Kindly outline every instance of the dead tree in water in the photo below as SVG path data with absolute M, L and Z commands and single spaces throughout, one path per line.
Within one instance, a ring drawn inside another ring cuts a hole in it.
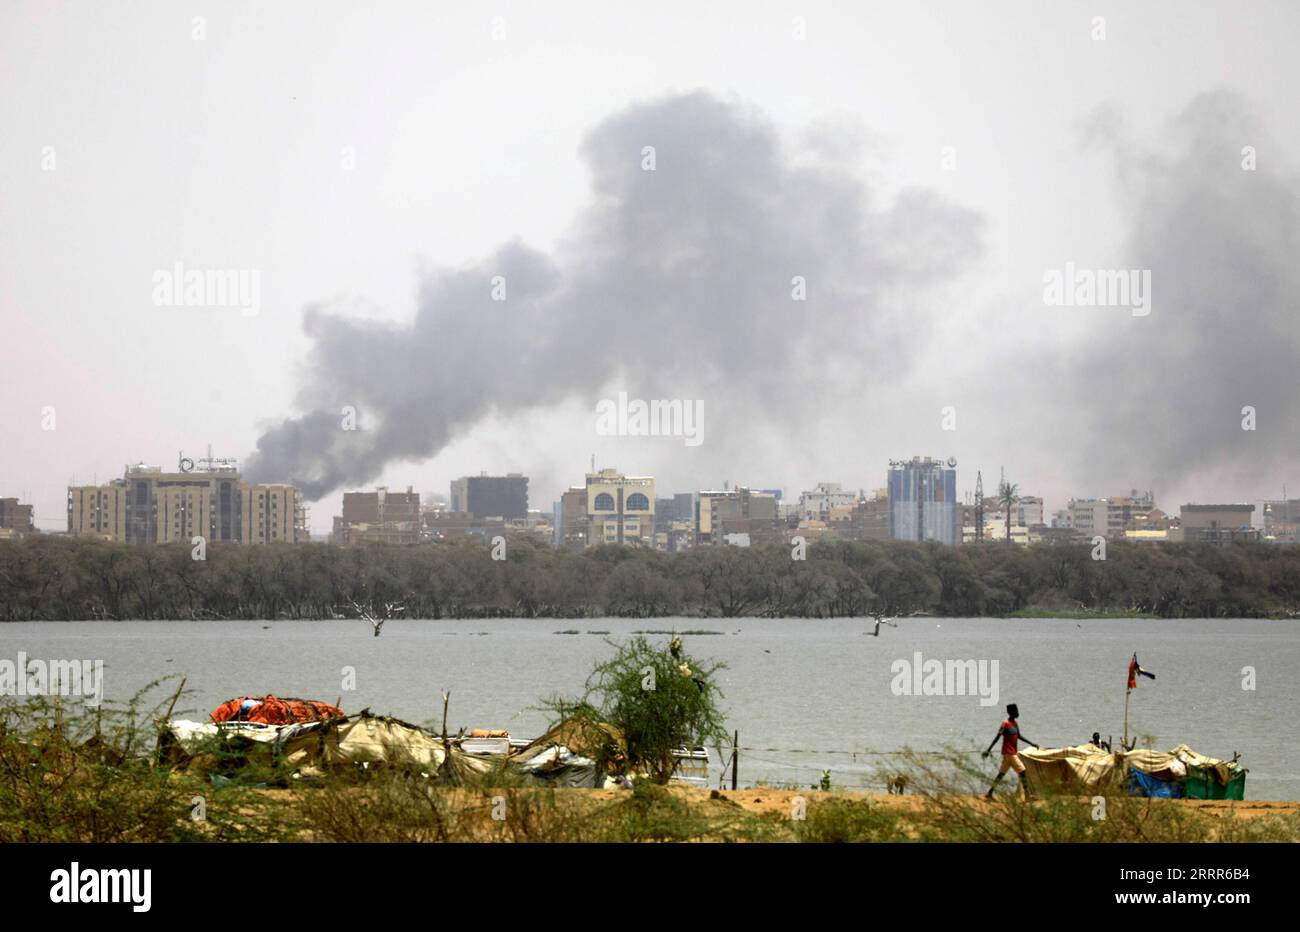
M 354 600 L 350 600 L 352 605 L 359 616 L 370 623 L 373 629 L 373 634 L 376 638 L 380 635 L 383 624 L 391 618 L 404 613 L 405 609 L 404 605 L 399 603 L 384 603 L 383 618 L 377 618 L 367 609 Z
M 874 620 L 875 622 L 874 629 L 869 635 L 878 637 L 880 634 L 880 629 L 882 624 L 897 628 L 896 618 L 899 616 L 891 616 L 887 617 L 881 614 L 874 614 Z

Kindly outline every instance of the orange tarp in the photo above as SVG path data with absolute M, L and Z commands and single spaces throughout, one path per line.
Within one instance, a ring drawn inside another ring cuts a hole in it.
M 246 721 L 272 725 L 282 725 L 343 717 L 345 713 L 339 708 L 321 701 L 278 697 L 269 694 L 265 696 L 248 696 L 232 699 L 218 706 L 211 714 L 212 722 Z M 246 712 L 240 711 L 247 700 L 256 703 Z

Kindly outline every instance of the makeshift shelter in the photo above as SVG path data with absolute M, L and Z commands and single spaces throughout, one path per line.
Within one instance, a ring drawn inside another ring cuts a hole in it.
M 605 776 L 594 759 L 584 756 L 561 744 L 541 745 L 536 742 L 510 756 L 507 761 L 509 769 L 522 777 L 525 784 L 561 787 L 600 787 L 604 785 Z
M 513 748 L 506 732 L 481 730 L 447 740 L 416 725 L 390 717 L 373 715 L 368 709 L 347 717 L 330 705 L 299 700 L 279 700 L 295 715 L 316 715 L 310 720 L 281 723 L 223 720 L 204 723 L 178 720 L 166 723 L 159 737 L 159 761 L 192 769 L 216 763 L 217 740 L 221 756 L 234 754 L 266 765 L 278 763 L 302 776 L 317 776 L 334 769 L 384 767 L 414 771 L 452 785 L 480 780 L 497 772 L 530 785 L 569 787 L 604 787 L 609 773 L 617 773 L 626 761 L 626 745 L 616 727 L 579 718 L 569 719 L 522 747 Z M 218 711 L 239 707 L 239 699 L 223 704 Z
M 1020 755 L 1032 784 L 1063 789 L 1095 790 L 1114 789 L 1123 778 L 1123 771 L 1116 755 L 1090 743 L 1077 746 L 1060 748 L 1022 750 Z
M 1076 791 L 1102 792 L 1124 786 L 1130 795 L 1168 798 L 1243 799 L 1246 769 L 1235 761 L 1225 761 L 1204 756 L 1181 744 L 1169 752 L 1146 749 L 1110 752 L 1090 743 L 1074 747 L 1026 750 L 1019 752 L 1031 782 Z
M 204 723 L 185 720 L 174 720 L 165 724 L 158 736 L 157 759 L 162 764 L 192 770 L 207 770 L 217 764 L 217 751 L 227 758 L 243 758 L 269 764 L 272 760 L 274 743 L 283 726 L 249 722 Z
M 418 770 L 433 776 L 442 767 L 446 754 L 442 741 L 418 726 L 393 718 L 372 715 L 367 709 L 354 716 L 289 725 L 280 730 L 274 745 L 275 756 L 289 766 L 305 774 L 348 765 L 367 767 L 377 765 Z
M 1183 743 L 1168 752 L 1159 752 L 1141 748 L 1122 755 L 1131 773 L 1136 772 L 1158 781 L 1177 784 L 1187 798 L 1198 799 L 1244 799 L 1244 786 L 1247 770 L 1235 760 L 1226 761 L 1201 755 Z M 1146 787 L 1152 782 L 1139 779 L 1139 783 Z M 1163 795 L 1163 792 L 1135 794 L 1138 795 Z M 1171 789 L 1171 795 L 1178 792 Z M 1162 791 L 1158 784 L 1155 789 Z
M 620 731 L 609 723 L 595 722 L 579 715 L 561 722 L 533 741 L 510 754 L 509 763 L 511 769 L 524 777 L 526 783 L 565 787 L 603 787 L 609 773 L 617 773 L 625 766 L 627 758 L 626 744 Z
M 552 747 L 564 747 L 576 754 L 606 762 L 611 771 L 621 770 L 627 760 L 627 745 L 621 731 L 614 726 L 603 722 L 596 722 L 582 716 L 574 716 L 559 723 L 512 755 L 519 760 L 531 759 L 540 751 Z

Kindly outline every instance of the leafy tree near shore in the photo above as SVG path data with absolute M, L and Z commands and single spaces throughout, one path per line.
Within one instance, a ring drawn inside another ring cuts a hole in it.
M 702 546 L 676 555 L 612 546 L 580 551 L 557 550 L 527 538 L 511 539 L 506 560 L 492 560 L 488 543 L 470 540 L 410 546 L 368 545 L 344 548 L 329 544 L 208 545 L 205 561 L 194 561 L 188 544 L 138 546 L 41 535 L 0 543 L 0 620 L 187 619 L 303 619 L 360 616 L 422 618 L 475 617 L 836 617 L 923 612 L 954 616 L 1002 615 L 1026 610 L 1151 614 L 1167 617 L 1300 617 L 1300 546 L 1243 543 L 1223 548 L 1200 544 L 1144 545 L 1112 541 L 1105 561 L 1092 561 L 1088 544 L 948 547 L 890 541 L 819 541 L 809 546 L 806 560 L 791 560 L 788 546 Z
M 616 727 L 626 744 L 627 762 L 633 771 L 645 771 L 655 783 L 667 783 L 676 768 L 675 750 L 703 745 L 719 746 L 729 739 L 718 703 L 721 695 L 714 679 L 723 665 L 695 659 L 679 647 L 657 647 L 642 635 L 622 644 L 608 642 L 617 649 L 613 657 L 596 664 L 585 685 L 584 695 L 575 699 L 553 698 L 544 704 L 562 720 L 577 716 Z

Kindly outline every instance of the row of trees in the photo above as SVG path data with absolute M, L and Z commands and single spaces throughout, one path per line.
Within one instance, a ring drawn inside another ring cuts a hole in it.
M 67 538 L 38 536 L 0 543 L 0 620 L 149 619 L 251 619 L 357 617 L 481 617 L 714 616 L 821 617 L 924 612 L 955 616 L 1002 615 L 1026 609 L 1132 612 L 1171 617 L 1300 616 L 1300 547 L 1259 544 L 1143 546 L 1112 542 L 1104 560 L 1093 560 L 1090 545 L 949 547 L 885 541 L 813 543 L 802 560 L 792 558 L 792 547 L 701 547 L 676 555 L 612 546 L 577 552 L 560 551 L 526 540 L 510 540 L 504 560 L 494 560 L 489 544 L 469 541 L 403 547 L 314 544 L 253 546 L 209 545 L 204 560 L 195 560 L 188 545 L 137 546 Z

